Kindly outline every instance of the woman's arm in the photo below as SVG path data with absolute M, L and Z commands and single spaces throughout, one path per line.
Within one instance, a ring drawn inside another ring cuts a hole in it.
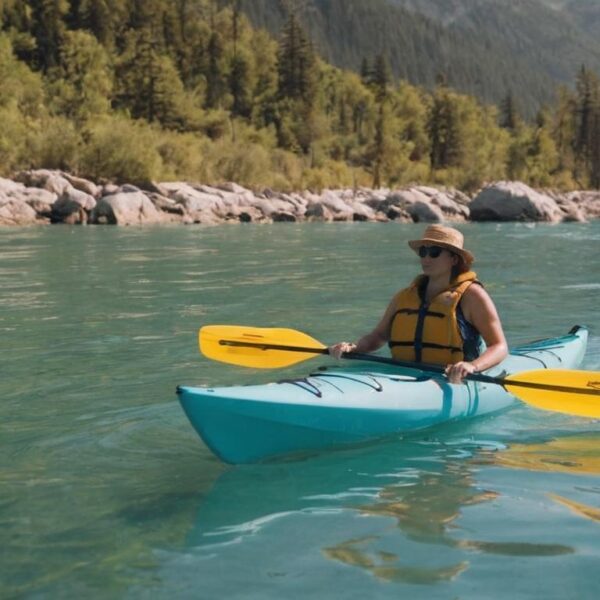
M 464 361 L 448 366 L 446 370 L 449 380 L 453 383 L 460 383 L 465 376 L 471 373 L 482 371 L 490 368 L 501 362 L 508 354 L 508 347 L 497 310 L 491 298 L 485 289 L 479 285 L 471 285 L 462 297 L 461 304 L 464 316 L 480 333 L 487 347 L 483 354 L 470 362 Z
M 336 358 L 340 358 L 343 353 L 348 352 L 370 353 L 375 351 L 385 344 L 389 339 L 391 323 L 395 313 L 397 304 L 397 294 L 389 304 L 383 316 L 373 330 L 369 333 L 361 337 L 356 343 L 342 342 L 329 347 L 329 353 Z

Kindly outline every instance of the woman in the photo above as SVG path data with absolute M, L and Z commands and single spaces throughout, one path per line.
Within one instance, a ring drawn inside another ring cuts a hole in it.
M 410 241 L 409 246 L 420 256 L 422 272 L 409 287 L 402 290 L 393 297 L 382 318 L 374 329 L 354 343 L 341 342 L 329 348 L 330 354 L 339 359 L 344 352 L 368 353 L 377 350 L 385 343 L 389 343 L 393 359 L 446 365 L 446 375 L 451 383 L 460 383 L 467 375 L 488 369 L 502 361 L 508 354 L 507 345 L 500 320 L 493 301 L 470 269 L 475 257 L 463 248 L 464 238 L 458 230 L 440 225 L 430 225 L 421 239 Z M 481 339 L 485 342 L 486 348 L 482 352 Z

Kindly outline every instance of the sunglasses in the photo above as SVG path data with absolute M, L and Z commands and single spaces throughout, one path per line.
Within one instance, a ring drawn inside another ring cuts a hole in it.
M 444 248 L 437 246 L 420 246 L 418 250 L 418 254 L 422 259 L 429 255 L 430 257 L 435 259 L 440 256 Z

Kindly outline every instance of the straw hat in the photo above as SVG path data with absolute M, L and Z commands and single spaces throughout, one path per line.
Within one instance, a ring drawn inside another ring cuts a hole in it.
M 419 247 L 423 245 L 436 245 L 450 250 L 456 254 L 462 257 L 466 264 L 469 265 L 474 261 L 474 255 L 463 248 L 464 240 L 463 234 L 456 229 L 434 224 L 427 227 L 421 239 L 409 241 L 408 244 L 414 251 L 418 251 Z

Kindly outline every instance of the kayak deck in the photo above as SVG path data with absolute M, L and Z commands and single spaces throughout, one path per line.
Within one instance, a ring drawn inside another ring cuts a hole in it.
M 183 408 L 194 428 L 209 448 L 224 461 L 235 464 L 256 462 L 272 456 L 303 450 L 313 450 L 341 444 L 354 443 L 395 433 L 415 431 L 449 421 L 469 418 L 498 411 L 512 405 L 516 399 L 499 385 L 469 381 L 459 385 L 449 384 L 443 376 L 422 371 L 356 360 L 348 365 L 322 367 L 305 377 L 268 384 L 207 388 L 179 386 L 177 392 Z M 534 341 L 514 348 L 507 359 L 485 373 L 496 377 L 543 368 L 575 368 L 581 363 L 586 349 L 588 333 L 587 328 L 575 327 L 566 336 Z

